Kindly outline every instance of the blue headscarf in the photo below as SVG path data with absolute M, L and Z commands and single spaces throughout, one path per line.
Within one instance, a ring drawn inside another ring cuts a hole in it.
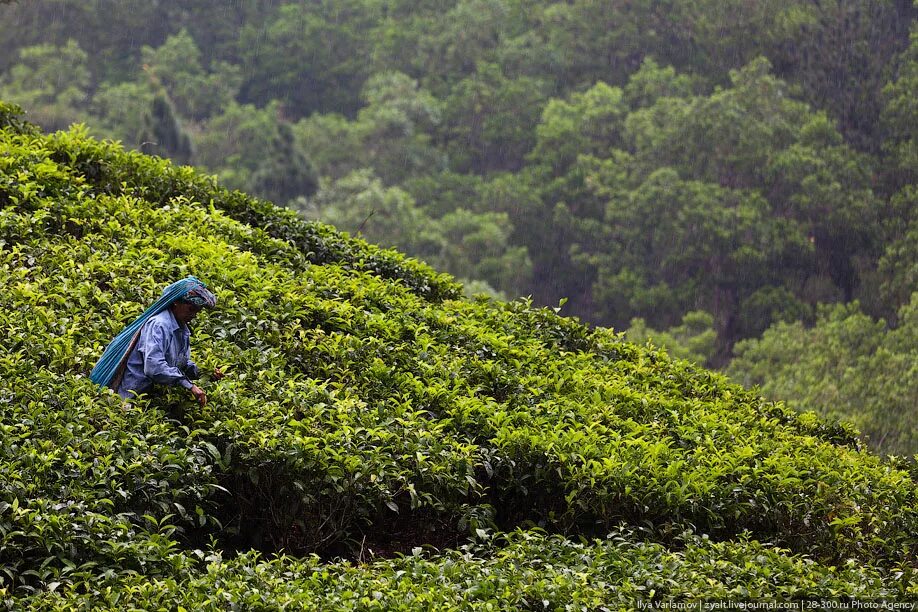
M 207 308 L 215 308 L 217 299 L 206 287 L 206 285 L 194 276 L 189 276 L 166 287 L 157 301 L 135 320 L 121 331 L 105 350 L 102 356 L 91 372 L 90 379 L 97 384 L 104 386 L 111 386 L 113 382 L 118 380 L 132 348 L 136 343 L 141 328 L 149 319 L 170 307 L 174 302 L 181 301 Z

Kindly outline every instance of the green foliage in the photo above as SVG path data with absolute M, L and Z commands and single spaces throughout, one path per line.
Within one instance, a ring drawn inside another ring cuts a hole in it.
M 364 34 L 370 25 L 380 17 L 380 5 L 359 0 L 322 0 L 300 5 L 296 3 L 281 4 L 266 22 L 248 24 L 241 28 L 239 52 L 246 69 L 240 92 L 241 102 L 263 106 L 273 100 L 279 100 L 300 118 L 316 111 L 354 113 L 357 109 L 358 92 L 367 76 L 366 58 L 369 54 L 369 41 Z
M 150 109 L 143 115 L 142 126 L 139 138 L 141 151 L 147 153 L 170 157 L 181 163 L 187 163 L 192 155 L 192 147 L 191 142 L 175 113 L 172 103 L 162 92 L 153 97 Z
M 690 83 L 648 62 L 624 90 L 601 83 L 565 102 L 551 101 L 537 129 L 538 140 L 529 158 L 531 171 L 522 175 L 511 220 L 520 228 L 534 257 L 534 280 L 539 285 L 538 300 L 550 303 L 555 296 L 571 296 L 573 310 L 620 326 L 637 316 L 656 327 L 676 326 L 684 313 L 701 307 L 714 315 L 721 360 L 735 340 L 760 333 L 772 321 L 804 313 L 817 302 L 850 299 L 862 289 L 869 293 L 869 264 L 879 256 L 881 205 L 872 188 L 870 160 L 847 146 L 828 118 L 789 96 L 787 85 L 772 75 L 768 61 L 759 58 L 731 75 L 732 85 L 705 95 L 692 95 Z M 541 201 L 534 212 L 526 201 L 533 194 Z M 663 91 L 654 94 L 649 82 Z
M 287 203 L 297 198 L 314 194 L 318 186 L 318 172 L 299 144 L 290 125 L 278 119 L 279 109 L 275 104 L 264 109 L 230 104 L 223 113 L 208 119 L 206 132 L 198 140 L 198 148 L 195 158 L 197 162 L 217 171 L 218 178 L 229 187 L 253 192 L 280 203 Z
M 143 47 L 141 54 L 144 70 L 152 81 L 165 88 L 181 115 L 194 120 L 202 120 L 217 114 L 233 100 L 241 83 L 242 77 L 239 67 L 225 62 L 218 62 L 208 71 L 202 64 L 200 50 L 189 32 L 184 29 L 177 34 L 169 37 L 159 48 Z
M 139 149 L 144 140 L 144 130 L 150 122 L 149 117 L 155 93 L 148 82 L 126 82 L 118 84 L 102 84 L 93 97 L 92 108 L 105 134 L 114 139 L 124 142 L 126 146 Z
M 800 322 L 779 324 L 767 330 L 761 339 L 742 342 L 737 345 L 735 358 L 727 370 L 731 376 L 747 385 L 757 384 L 768 397 L 785 400 L 801 410 L 814 410 L 827 417 L 854 422 L 865 435 L 870 446 L 880 452 L 911 456 L 918 452 L 918 424 L 914 409 L 918 401 L 918 360 L 915 317 L 918 294 L 913 294 L 911 301 L 899 311 L 899 327 L 890 331 L 883 320 L 875 321 L 861 312 L 857 304 L 822 308 L 815 326 L 808 329 Z
M 490 212 L 476 213 L 461 207 L 441 217 L 438 224 L 443 237 L 441 252 L 429 259 L 439 267 L 452 270 L 454 274 L 466 279 L 482 279 L 495 287 L 503 287 L 515 293 L 523 292 L 528 284 L 531 274 L 532 265 L 526 249 L 522 247 L 513 247 L 510 238 L 514 229 L 507 214 Z
M 302 210 L 307 217 L 317 219 L 376 243 L 399 248 L 432 264 L 449 269 L 463 279 L 482 279 L 493 287 L 510 287 L 521 290 L 526 284 L 531 268 L 525 249 L 511 247 L 509 239 L 513 228 L 506 213 L 477 213 L 460 207 L 436 220 L 417 205 L 412 196 L 398 187 L 386 188 L 369 169 L 352 173 L 328 186 L 304 204 Z
M 881 290 L 884 303 L 893 306 L 901 306 L 909 300 L 910 294 L 918 284 L 918 188 L 910 185 L 892 198 L 890 219 L 886 226 L 889 239 L 885 251 L 879 262 L 879 272 L 882 279 Z
M 635 193 L 616 197 L 608 205 L 606 216 L 617 221 L 607 234 L 614 240 L 606 243 L 614 249 L 611 257 L 595 256 L 601 271 L 594 290 L 611 316 L 652 312 L 655 322 L 674 323 L 698 295 L 705 296 L 702 302 L 716 317 L 718 330 L 724 330 L 735 309 L 735 295 L 745 285 L 754 287 L 768 278 L 770 266 L 779 256 L 768 252 L 783 245 L 773 239 L 778 233 L 777 223 L 768 218 L 767 203 L 742 191 L 726 189 L 705 182 L 680 180 L 673 169 L 663 169 L 651 174 Z M 638 282 L 631 284 L 635 274 Z
M 26 609 L 75 607 L 111 610 L 130 608 L 177 607 L 190 610 L 212 607 L 271 609 L 311 607 L 344 610 L 413 610 L 420 609 L 483 610 L 558 609 L 580 610 L 633 608 L 637 602 L 694 601 L 711 598 L 801 600 L 828 595 L 861 599 L 885 597 L 895 602 L 915 595 L 914 569 L 903 567 L 894 580 L 884 571 L 850 562 L 831 568 L 755 542 L 719 543 L 687 534 L 683 551 L 670 551 L 654 543 L 640 541 L 640 534 L 620 530 L 603 539 L 578 544 L 556 536 L 522 533 L 482 541 L 440 557 L 431 557 L 422 550 L 396 560 L 359 565 L 344 563 L 322 564 L 316 559 L 263 559 L 251 553 L 232 559 L 201 552 L 207 564 L 207 571 L 181 579 L 155 579 L 132 577 L 90 586 L 87 593 L 65 586 L 30 600 L 15 600 Z
M 909 48 L 902 54 L 901 65 L 896 78 L 888 83 L 884 91 L 885 105 L 882 118 L 889 135 L 886 146 L 891 152 L 890 160 L 895 166 L 895 174 L 900 176 L 896 182 L 902 184 L 903 178 L 909 182 L 915 182 L 915 168 L 918 163 L 918 133 L 915 126 L 918 118 L 914 103 L 915 96 L 918 91 L 918 28 L 913 27 L 911 34 Z
M 621 146 L 621 135 L 622 121 L 628 110 L 624 103 L 622 91 L 601 82 L 582 94 L 575 94 L 570 101 L 553 100 L 546 106 L 536 130 L 537 144 L 531 155 L 532 160 L 551 169 L 554 175 L 563 176 L 577 160 L 580 155 L 601 155 L 608 152 L 612 147 Z
M 367 105 L 359 112 L 355 128 L 361 139 L 367 165 L 374 167 L 381 176 L 385 176 L 389 182 L 398 182 L 410 176 L 428 173 L 443 166 L 444 162 L 432 144 L 430 134 L 442 121 L 442 104 L 427 91 L 419 87 L 418 82 L 401 72 L 377 74 L 368 80 L 361 94 Z
M 292 130 L 287 123 L 278 123 L 275 134 L 270 144 L 267 157 L 263 159 L 251 179 L 252 189 L 257 193 L 276 202 L 287 202 L 301 196 L 309 196 L 315 193 L 318 187 L 318 177 L 315 169 L 303 153 L 297 148 Z
M 547 99 L 548 84 L 543 80 L 530 77 L 509 78 L 498 64 L 481 62 L 476 71 L 456 84 L 446 102 L 446 131 L 448 141 L 457 144 L 446 149 L 456 170 L 483 174 L 489 171 L 517 169 L 522 158 L 534 145 L 534 136 L 528 126 L 536 124 L 542 108 Z
M 626 333 L 628 341 L 638 344 L 648 343 L 665 349 L 675 357 L 688 360 L 700 364 L 706 364 L 714 357 L 715 349 L 716 333 L 713 328 L 714 317 L 705 311 L 695 311 L 686 314 L 679 326 L 661 332 L 648 328 L 645 321 L 639 318 L 633 319 Z
M 63 129 L 85 117 L 82 107 L 88 96 L 87 91 L 91 75 L 87 66 L 88 56 L 72 38 L 63 45 L 42 44 L 23 48 L 18 52 L 19 62 L 0 78 L 0 97 L 30 110 L 30 119 L 50 129 Z
M 349 121 L 337 115 L 314 115 L 297 123 L 297 131 L 304 148 L 317 154 L 316 161 L 322 175 L 334 179 L 342 178 L 350 171 L 361 168 L 371 168 L 388 183 L 396 183 L 414 176 L 425 175 L 443 168 L 446 162 L 444 156 L 433 146 L 431 133 L 441 122 L 441 103 L 414 80 L 401 72 L 378 74 L 368 80 L 362 91 L 362 97 L 366 104 L 360 111 L 355 121 Z
M 914 2 L 856 0 L 851 2 L 802 3 L 784 8 L 784 36 L 770 55 L 774 64 L 781 67 L 782 77 L 794 84 L 804 99 L 816 107 L 829 109 L 849 143 L 862 150 L 876 151 L 883 134 L 879 119 L 882 109 L 882 91 L 895 70 L 895 55 L 908 46 L 908 33 L 918 14 Z
M 253 106 L 231 104 L 219 115 L 208 120 L 204 134 L 196 142 L 196 157 L 197 163 L 214 172 L 223 184 L 232 189 L 245 189 L 250 186 L 251 175 L 257 171 L 271 147 L 271 138 L 277 129 L 277 107 L 258 109 Z
M 661 98 L 685 98 L 691 96 L 699 88 L 698 79 L 684 73 L 680 74 L 671 66 L 661 66 L 652 57 L 648 57 L 642 63 L 640 69 L 630 76 L 624 90 L 625 99 L 630 108 L 638 108 L 652 106 Z
M 888 199 L 914 181 L 911 159 L 914 49 L 908 34 L 917 12 L 910 1 L 674 2 L 455 0 L 448 2 L 294 1 L 223 4 L 210 0 L 187 5 L 38 0 L 4 7 L 4 19 L 21 26 L 0 31 L 1 90 L 47 128 L 62 128 L 77 120 L 134 148 L 151 141 L 166 145 L 144 149 L 206 168 L 228 186 L 299 207 L 324 178 L 327 186 L 367 168 L 388 188 L 402 188 L 434 219 L 429 235 L 411 242 L 437 244 L 448 231 L 439 226 L 446 215 L 503 213 L 454 224 L 477 236 L 450 246 L 447 257 L 409 249 L 463 278 L 471 274 L 507 295 L 530 295 L 548 306 L 568 297 L 570 311 L 594 323 L 623 326 L 636 316 L 661 329 L 677 325 L 685 313 L 701 308 L 715 315 L 718 363 L 727 358 L 733 344 L 818 303 L 859 299 L 871 315 L 891 318 L 909 293 L 883 251 L 907 249 Z M 521 264 L 521 274 L 498 272 L 470 249 L 481 235 L 507 236 L 503 269 Z M 681 223 L 682 204 L 667 196 L 660 210 L 646 210 L 660 194 L 659 172 L 673 171 L 692 191 Z M 647 248 L 633 237 L 653 225 L 667 226 L 671 244 Z M 459 176 L 474 189 L 429 186 Z M 406 248 L 401 228 L 380 240 Z M 660 215 L 674 215 L 674 222 L 657 224 Z M 686 258 L 672 256 L 685 245 Z
M 8 129 L 14 132 L 36 132 L 38 131 L 35 125 L 28 122 L 23 119 L 23 112 L 22 108 L 16 105 L 0 101 L 0 129 Z
M 384 555 L 422 541 L 456 545 L 468 530 L 536 524 L 571 535 L 603 533 L 619 521 L 646 525 L 661 547 L 688 524 L 725 541 L 722 556 L 748 561 L 740 533 L 836 564 L 849 554 L 890 567 L 910 554 L 915 530 L 914 468 L 860 454 L 853 431 L 760 399 L 650 347 L 636 348 L 524 301 L 494 304 L 486 298 L 525 295 L 596 323 L 632 326 L 629 338 L 665 345 L 670 354 L 720 365 L 742 338 L 731 374 L 797 406 L 853 421 L 881 452 L 913 453 L 914 305 L 918 255 L 915 204 L 915 7 L 910 1 L 658 2 L 500 0 L 188 3 L 38 0 L 2 5 L 0 93 L 51 131 L 84 121 L 94 133 L 207 169 L 225 185 L 285 204 L 450 271 L 464 286 L 412 260 L 222 187 L 192 171 L 89 140 L 82 130 L 42 139 L 13 106 L 0 104 L 0 254 L 4 259 L 3 333 L 14 346 L 0 378 L 33 408 L 10 410 L 8 424 L 27 436 L 4 451 L 23 477 L 7 479 L 13 492 L 33 478 L 37 486 L 0 511 L 10 548 L 0 552 L 16 595 L 57 583 L 70 600 L 47 594 L 46 606 L 119 604 L 89 586 L 144 593 L 136 607 L 200 606 L 213 590 L 203 554 L 189 553 L 215 534 L 221 547 L 359 554 L 361 540 L 384 531 L 390 540 L 369 544 Z M 198 343 L 213 365 L 230 363 L 237 375 L 214 385 L 209 413 L 172 394 L 143 406 L 155 417 L 121 416 L 117 402 L 101 409 L 81 376 L 116 329 L 165 283 L 189 271 L 241 292 L 198 330 Z M 503 591 L 444 590 L 472 601 L 522 607 L 584 594 L 584 608 L 619 596 L 594 587 L 529 587 L 512 567 L 514 543 L 487 551 L 454 580 L 493 584 L 476 572 L 492 572 Z M 103 485 L 89 453 L 134 465 L 151 455 L 149 485 L 126 467 Z M 849 581 L 900 594 L 910 578 L 867 568 Z M 328 608 L 367 596 L 365 575 L 346 582 L 329 591 Z M 249 577 L 263 571 L 280 585 L 286 568 L 250 559 L 226 571 Z M 72 423 L 69 456 L 30 441 Z M 711 562 L 691 561 L 678 589 L 718 579 Z M 826 577 L 829 565 L 788 580 L 848 592 Z M 423 568 L 442 573 L 462 562 L 446 555 Z M 557 568 L 581 567 L 563 542 Z M 864 308 L 824 306 L 811 329 L 817 304 L 857 300 Z M 108 421 L 126 449 L 105 446 Z M 756 592 L 749 573 L 729 584 Z M 69 470 L 56 485 L 51 475 L 61 463 Z M 772 561 L 787 571 L 789 554 Z M 74 473 L 88 471 L 85 491 Z
M 799 321 L 808 322 L 812 320 L 812 309 L 797 298 L 787 289 L 772 287 L 763 287 L 750 295 L 740 303 L 738 327 L 741 337 L 758 337 L 774 323 Z
M 296 605 L 319 595 L 333 607 L 409 602 L 493 602 L 504 607 L 583 598 L 583 607 L 620 595 L 626 602 L 641 592 L 689 598 L 702 592 L 902 594 L 912 589 L 918 502 L 913 477 L 903 466 L 860 450 L 853 431 L 763 400 L 720 376 L 526 302 L 463 301 L 453 280 L 413 261 L 300 219 L 294 213 L 219 187 L 190 169 L 89 139 L 81 128 L 47 137 L 4 128 L 0 135 L 0 317 L 6 352 L 0 358 L 0 475 L 0 593 L 10 607 L 166 607 L 220 605 Z M 220 365 L 229 375 L 205 383 L 211 401 L 203 408 L 178 391 L 125 404 L 109 390 L 96 388 L 85 376 L 105 345 L 167 283 L 190 272 L 208 281 L 222 305 L 195 327 L 195 356 L 205 371 Z M 283 557 L 262 561 L 252 552 L 222 562 L 221 551 L 250 549 L 355 556 L 407 550 L 427 542 L 454 543 L 535 524 L 570 536 L 618 533 L 608 540 L 582 543 L 525 533 L 459 551 L 407 557 L 360 566 Z M 889 350 L 915 346 L 914 338 L 901 336 Z M 719 542 L 679 535 L 687 530 L 708 534 Z
M 906 45 L 909 26 L 915 15 L 914 3 L 889 1 L 749 3 L 738 0 L 707 0 L 660 5 L 652 2 L 622 2 L 578 0 L 550 5 L 541 21 L 545 26 L 545 36 L 567 84 L 582 86 L 600 80 L 622 85 L 646 55 L 700 77 L 710 84 L 723 83 L 729 71 L 748 63 L 759 55 L 766 55 L 806 101 L 819 107 L 831 106 L 845 133 L 860 145 L 876 137 L 879 95 L 888 76 L 889 61 Z
M 441 247 L 438 240 L 432 236 L 433 222 L 416 204 L 411 196 L 398 187 L 386 188 L 370 169 L 351 173 L 322 191 L 310 201 L 306 216 L 322 221 L 346 231 L 363 236 L 369 241 L 387 246 L 395 246 L 424 258 L 436 254 Z

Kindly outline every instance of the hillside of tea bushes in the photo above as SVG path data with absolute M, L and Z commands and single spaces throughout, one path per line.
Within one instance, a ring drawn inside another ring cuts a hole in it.
M 489 607 L 510 609 L 617 608 L 641 599 L 689 599 L 704 596 L 765 597 L 864 596 L 917 597 L 918 497 L 913 464 L 878 458 L 860 447 L 855 430 L 765 401 L 718 375 L 523 301 L 466 300 L 450 278 L 392 251 L 382 250 L 262 201 L 222 189 L 207 176 L 88 137 L 79 128 L 47 136 L 20 120 L 14 107 L 0 106 L 0 599 L 8 608 L 183 609 Z M 203 408 L 176 390 L 128 403 L 89 382 L 88 372 L 111 337 L 155 299 L 165 285 L 190 273 L 206 281 L 218 296 L 219 308 L 197 318 L 192 349 L 203 372 L 222 366 L 228 376 L 202 382 L 211 401 Z

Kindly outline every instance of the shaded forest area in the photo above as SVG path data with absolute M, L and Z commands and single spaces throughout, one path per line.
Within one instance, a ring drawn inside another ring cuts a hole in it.
M 394 246 L 462 279 L 468 291 L 507 297 L 524 295 L 590 322 L 625 330 L 633 340 L 651 339 L 676 354 L 727 370 L 735 379 L 800 406 L 854 421 L 882 452 L 918 452 L 918 188 L 918 31 L 912 2 L 597 1 L 427 0 L 206 1 L 189 3 L 46 0 L 0 6 L 0 98 L 25 107 L 29 119 L 51 130 L 84 121 L 94 134 L 205 169 L 226 185 L 281 203 L 383 245 Z

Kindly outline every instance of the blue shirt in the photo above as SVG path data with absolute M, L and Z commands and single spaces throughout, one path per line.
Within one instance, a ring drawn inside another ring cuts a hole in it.
M 149 319 L 142 327 L 136 344 L 128 358 L 125 371 L 117 392 L 122 398 L 129 398 L 135 393 L 139 394 L 145 392 L 154 383 L 169 385 L 180 385 L 189 390 L 193 386 L 190 381 L 198 377 L 198 368 L 190 359 L 190 331 L 188 327 L 178 322 L 168 308 Z

